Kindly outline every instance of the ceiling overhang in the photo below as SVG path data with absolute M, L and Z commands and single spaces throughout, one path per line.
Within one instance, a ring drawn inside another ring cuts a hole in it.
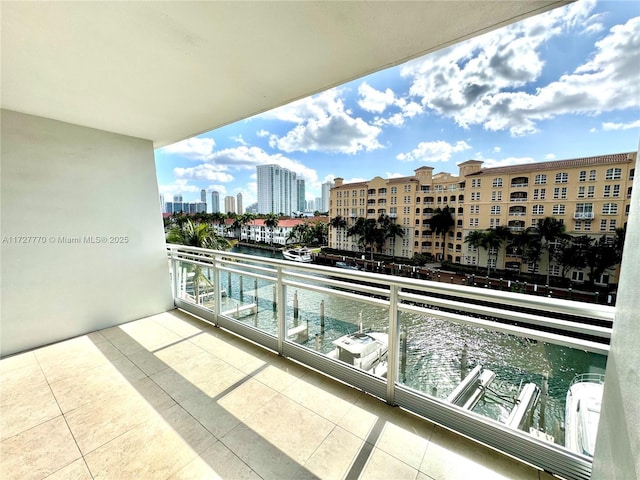
M 337 2 L 1 2 L 2 57 L 1 100 L 2 108 L 151 140 L 157 148 L 251 116 L 491 30 L 568 3 L 567 1 L 508 1 Z

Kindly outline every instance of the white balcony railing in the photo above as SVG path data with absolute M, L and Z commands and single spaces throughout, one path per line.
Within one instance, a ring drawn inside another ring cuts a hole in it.
M 447 336 L 446 346 L 459 335 L 463 345 L 468 327 L 473 329 L 474 343 L 484 342 L 480 352 L 493 351 L 503 344 L 526 350 L 512 352 L 526 378 L 542 378 L 543 371 L 534 370 L 541 364 L 546 370 L 552 362 L 521 362 L 523 356 L 533 354 L 529 346 L 539 341 L 546 349 L 535 349 L 536 355 L 557 348 L 607 355 L 614 311 L 612 307 L 454 284 L 342 269 L 191 247 L 167 245 L 171 268 L 172 286 L 176 306 L 261 345 L 385 400 L 390 404 L 400 406 L 542 469 L 570 478 L 587 479 L 591 472 L 591 460 L 567 450 L 562 446 L 499 421 L 452 404 L 448 396 L 460 379 L 460 370 L 451 370 L 451 365 L 459 365 L 460 352 L 436 351 L 437 345 L 425 346 L 431 336 L 441 332 Z M 368 328 L 386 341 L 387 351 L 350 359 L 336 352 L 343 335 Z M 446 366 L 431 383 L 422 380 L 412 383 L 405 376 L 431 356 L 435 355 L 434 367 Z M 513 364 L 504 365 L 505 372 L 512 372 Z M 563 376 L 570 366 L 562 364 Z M 516 392 L 520 378 L 516 377 L 514 385 Z M 325 317 L 325 304 L 330 306 Z
M 590 220 L 594 219 L 594 213 L 592 212 L 574 212 L 573 218 L 577 220 L 582 219 Z

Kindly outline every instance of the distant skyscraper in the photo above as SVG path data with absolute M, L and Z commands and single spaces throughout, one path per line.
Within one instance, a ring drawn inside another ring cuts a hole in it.
M 322 188 L 321 207 L 318 209 L 323 212 L 329 212 L 329 208 L 330 190 L 335 186 L 333 182 L 329 181 L 322 184 Z
M 310 200 L 307 202 L 306 211 L 311 212 L 313 212 L 315 209 L 315 202 L 314 200 Z
M 297 207 L 298 200 L 297 187 L 297 174 L 277 165 L 262 165 L 257 167 L 258 212 L 262 214 L 272 213 L 290 215 Z
M 315 199 L 313 212 L 314 211 L 321 211 L 322 209 L 322 198 L 320 197 L 316 197 Z
M 245 213 L 252 213 L 257 214 L 258 212 L 258 203 L 256 202 L 246 207 Z
M 231 196 L 226 196 L 224 200 L 225 200 L 225 213 L 236 213 L 235 197 Z
M 297 203 L 296 210 L 303 212 L 306 210 L 305 187 L 305 181 L 302 179 L 297 179 Z
M 174 195 L 173 200 L 175 202 L 183 203 L 183 196 L 181 195 Z
M 243 214 L 243 198 L 242 193 L 238 193 L 236 197 L 237 201 L 236 204 L 237 208 L 237 212 L 235 213 L 242 214 Z
M 215 191 L 212 191 L 211 196 L 211 213 L 215 213 L 220 212 L 219 192 Z

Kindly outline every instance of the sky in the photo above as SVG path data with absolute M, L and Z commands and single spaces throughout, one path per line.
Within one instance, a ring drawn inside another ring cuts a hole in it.
M 245 207 L 257 201 L 256 165 L 277 164 L 293 171 L 305 180 L 307 201 L 321 196 L 321 184 L 341 176 L 347 183 L 379 177 L 387 178 L 413 175 L 415 169 L 426 165 L 434 167 L 434 172 L 458 173 L 457 164 L 472 159 L 484 161 L 484 167 L 576 158 L 637 150 L 640 137 L 640 0 L 610 1 L 583 0 L 388 69 L 370 75 L 307 98 L 157 150 L 155 154 L 159 189 L 166 201 L 181 193 L 186 201 L 200 200 L 200 189 L 219 191 L 221 198 L 242 192 Z

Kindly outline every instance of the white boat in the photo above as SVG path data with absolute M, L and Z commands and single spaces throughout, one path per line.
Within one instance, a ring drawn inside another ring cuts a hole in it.
M 381 376 L 386 376 L 386 368 L 378 368 L 385 366 L 388 352 L 388 334 L 380 332 L 361 332 L 345 335 L 331 342 L 337 347 L 327 355 L 366 371 Z
M 565 418 L 565 446 L 572 451 L 589 456 L 593 456 L 603 393 L 604 375 L 598 374 L 582 374 L 576 376 L 572 381 L 566 397 Z
M 284 250 L 282 252 L 283 257 L 288 260 L 298 262 L 305 263 L 309 263 L 313 261 L 310 251 L 307 248 L 304 247 L 300 248 L 295 248 Z

